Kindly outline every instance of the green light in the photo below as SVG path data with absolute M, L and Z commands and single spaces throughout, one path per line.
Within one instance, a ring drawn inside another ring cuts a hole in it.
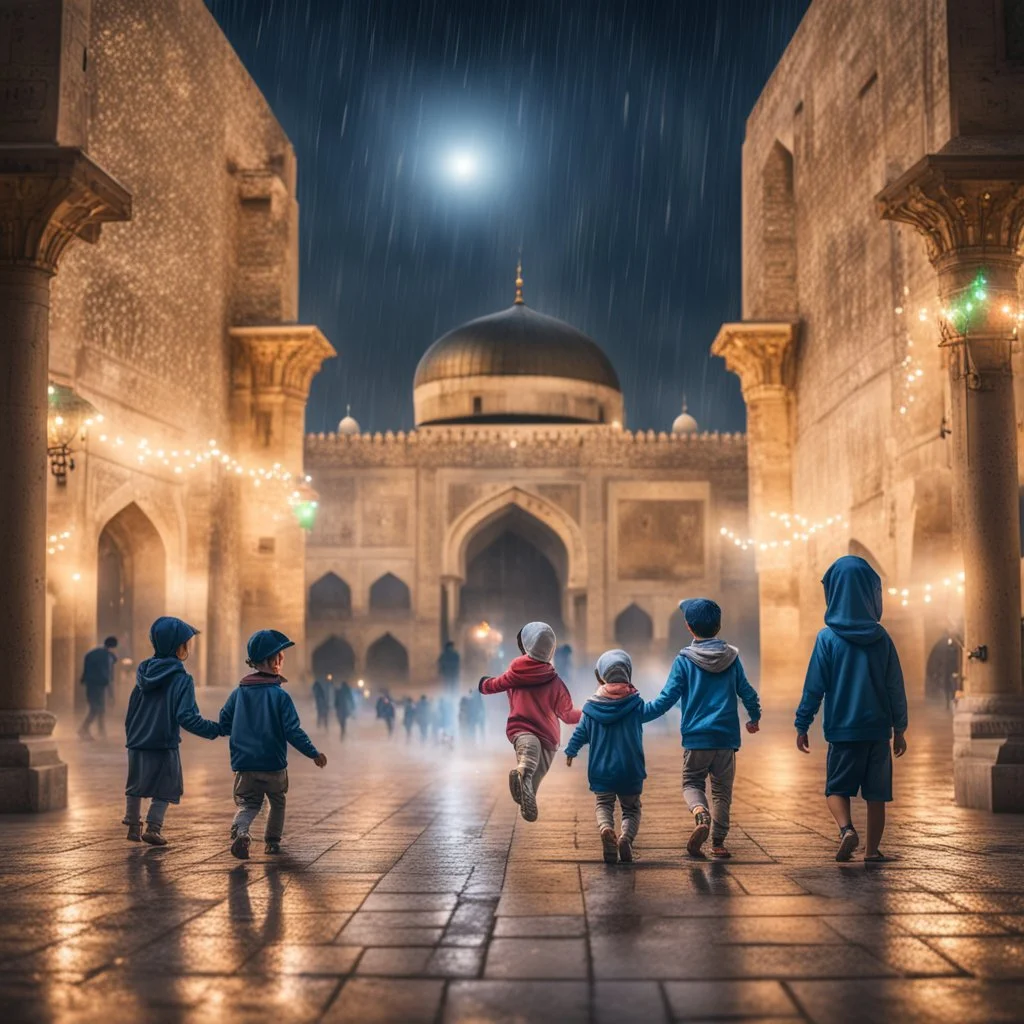
M 965 309 L 969 312 L 973 310 L 973 305 L 970 301 L 965 304 Z
M 293 504 L 293 508 L 296 519 L 301 528 L 305 530 L 312 530 L 315 524 L 317 509 L 317 502 L 313 501 L 304 501 Z
M 981 301 L 985 300 L 986 294 L 984 291 L 979 289 L 974 294 L 975 298 Z

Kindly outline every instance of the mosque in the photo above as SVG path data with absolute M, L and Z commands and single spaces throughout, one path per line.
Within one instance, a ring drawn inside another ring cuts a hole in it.
M 512 650 L 517 627 L 528 619 L 545 618 L 574 650 L 577 666 L 608 646 L 624 645 L 656 675 L 685 640 L 679 598 L 698 593 L 713 596 L 726 606 L 730 634 L 757 645 L 757 588 L 751 560 L 720 534 L 747 529 L 747 465 L 745 436 L 702 433 L 685 407 L 668 431 L 629 431 L 618 373 L 599 345 L 573 326 L 527 306 L 520 266 L 511 307 L 456 327 L 425 349 L 413 380 L 414 431 L 369 434 L 348 414 L 335 432 L 306 438 L 305 467 L 320 497 L 316 521 L 306 540 L 307 645 L 311 673 L 365 677 L 366 685 L 387 685 L 395 692 L 432 681 L 440 648 L 451 639 L 463 654 L 467 675 Z

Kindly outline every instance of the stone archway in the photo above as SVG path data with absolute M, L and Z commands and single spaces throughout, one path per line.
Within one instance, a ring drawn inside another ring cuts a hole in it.
M 149 628 L 155 618 L 167 612 L 167 553 L 159 532 L 151 520 L 134 501 L 125 506 L 104 525 L 97 542 L 97 637 L 113 635 L 119 638 L 119 654 L 137 663 L 150 655 Z
M 408 682 L 409 674 L 409 660 L 407 648 L 390 633 L 386 633 L 370 645 L 367 650 L 365 662 L 365 679 L 368 686 L 377 691 L 395 686 L 400 687 Z
M 311 662 L 314 676 L 322 680 L 331 675 L 333 684 L 337 685 L 344 681 L 350 681 L 355 675 L 356 662 L 353 647 L 343 638 L 333 634 L 313 650 Z

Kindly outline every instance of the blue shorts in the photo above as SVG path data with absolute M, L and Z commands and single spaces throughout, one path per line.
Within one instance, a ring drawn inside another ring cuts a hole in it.
M 827 756 L 827 773 L 825 795 L 858 796 L 858 790 L 865 800 L 876 802 L 892 802 L 892 757 L 889 740 L 881 741 L 838 742 L 829 744 Z

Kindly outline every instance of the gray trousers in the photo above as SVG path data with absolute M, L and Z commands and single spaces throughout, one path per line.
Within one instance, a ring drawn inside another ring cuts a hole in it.
M 248 835 L 252 823 L 262 809 L 265 797 L 269 803 L 269 812 L 265 828 L 265 840 L 279 841 L 282 837 L 285 818 L 286 795 L 288 787 L 287 769 L 275 772 L 236 772 L 233 790 L 234 801 L 238 809 L 233 820 L 233 827 L 238 835 Z
M 606 828 L 615 829 L 615 804 L 617 796 L 621 807 L 622 834 L 631 840 L 636 837 L 641 819 L 642 807 L 640 794 L 625 795 L 612 792 L 596 793 L 596 818 L 599 832 Z
M 555 752 L 547 750 L 536 735 L 529 733 L 518 733 L 513 740 L 513 744 L 517 757 L 519 770 L 524 779 L 529 779 L 535 792 L 549 769 L 553 760 Z
M 162 826 L 169 805 L 167 800 L 152 799 L 146 818 L 146 823 L 158 826 Z M 141 807 L 142 798 L 129 795 L 126 798 L 126 811 L 123 824 L 142 824 Z
M 710 774 L 711 781 L 712 842 L 725 840 L 730 826 L 730 809 L 735 771 L 735 751 L 731 749 L 705 749 L 695 750 L 685 749 L 684 753 L 682 783 L 684 796 L 691 813 L 699 807 L 708 808 L 706 781 Z

